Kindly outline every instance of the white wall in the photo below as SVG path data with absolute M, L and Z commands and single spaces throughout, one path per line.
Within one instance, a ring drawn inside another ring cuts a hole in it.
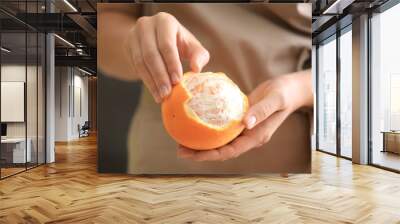
M 88 78 L 81 72 L 75 68 L 69 67 L 56 67 L 55 102 L 55 141 L 67 141 L 79 138 L 78 125 L 83 125 L 88 119 Z
M 69 138 L 68 134 L 69 132 L 69 127 L 68 120 L 70 115 L 68 110 L 69 106 L 69 88 L 70 81 L 69 68 L 67 67 L 56 67 L 55 70 L 55 141 L 67 141 Z
M 25 77 L 26 75 L 26 69 L 25 65 L 11 64 L 7 65 L 1 65 L 1 81 L 8 82 L 13 81 L 24 82 L 26 83 Z M 25 137 L 25 122 L 7 122 L 7 137 Z M 36 85 L 36 81 L 32 84 L 33 78 L 30 76 L 36 76 L 36 67 L 32 66 L 27 66 L 27 73 L 28 79 L 30 84 Z M 27 103 L 33 102 L 34 100 L 28 98 L 31 97 L 36 99 L 36 88 L 28 88 L 27 98 Z M 28 122 L 34 121 L 36 124 L 36 114 L 28 113 Z M 33 105 L 36 109 L 36 103 L 31 105 L 30 104 L 31 108 Z M 28 128 L 34 126 L 28 124 Z M 30 132 L 28 129 L 28 137 Z M 7 108 L 2 108 L 3 110 Z M 36 126 L 33 128 L 36 129 Z
M 26 72 L 25 69 L 25 65 L 9 64 L 11 65 L 2 65 L 1 68 L 1 81 L 18 81 L 25 82 L 25 76 Z M 25 123 L 23 122 L 14 122 L 10 123 L 7 123 L 7 137 L 25 137 Z M 6 108 L 2 108 L 3 111 Z M 30 70 L 30 68 L 27 69 Z

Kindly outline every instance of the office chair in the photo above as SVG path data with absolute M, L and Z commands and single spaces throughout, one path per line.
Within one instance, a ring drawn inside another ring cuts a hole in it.
M 85 122 L 81 128 L 79 124 L 78 126 L 79 132 L 79 138 L 81 137 L 85 137 L 89 136 L 90 125 L 89 121 L 85 121 Z

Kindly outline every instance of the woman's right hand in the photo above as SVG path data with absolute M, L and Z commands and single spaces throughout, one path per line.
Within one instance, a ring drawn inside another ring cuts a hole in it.
M 179 83 L 183 75 L 181 59 L 185 59 L 189 60 L 192 72 L 200 72 L 203 67 L 209 62 L 209 53 L 194 36 L 194 35 L 178 22 L 176 18 L 168 13 L 161 12 L 151 17 L 144 16 L 138 19 L 136 23 L 127 36 L 125 44 L 129 58 L 132 63 L 133 71 L 139 76 L 150 91 L 157 103 L 161 103 L 164 98 L 170 94 L 173 85 Z

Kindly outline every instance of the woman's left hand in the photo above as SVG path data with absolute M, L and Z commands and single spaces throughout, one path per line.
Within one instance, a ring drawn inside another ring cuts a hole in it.
M 190 149 L 180 145 L 178 151 L 178 156 L 182 158 L 198 161 L 222 161 L 234 158 L 252 149 L 266 144 L 271 138 L 273 134 L 289 115 L 293 112 L 302 107 L 312 107 L 313 103 L 312 83 L 310 70 L 309 70 L 281 76 L 266 81 L 262 83 L 254 90 L 250 93 L 249 97 L 250 107 L 243 120 L 246 128 L 236 139 L 226 145 L 215 149 L 202 151 Z

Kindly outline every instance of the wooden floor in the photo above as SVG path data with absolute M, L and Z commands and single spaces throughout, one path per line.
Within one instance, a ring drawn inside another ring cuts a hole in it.
M 27 169 L 24 166 L 23 168 L 19 167 L 15 168 L 13 167 L 11 168 L 1 168 L 1 174 L 2 176 L 0 177 L 5 177 L 21 172 Z
M 398 154 L 393 153 L 389 152 L 382 152 L 378 150 L 375 150 L 373 156 L 373 160 L 374 164 L 377 164 L 382 166 L 391 168 L 396 170 L 400 170 L 400 155 Z
M 276 175 L 221 177 L 136 177 L 125 175 L 96 174 L 96 147 L 95 138 L 91 137 L 80 141 L 57 145 L 57 163 L 40 167 L 0 181 L 0 223 L 156 223 L 307 223 L 400 223 L 400 175 L 368 166 L 351 165 L 351 162 L 318 152 L 313 152 L 313 173 L 309 175 L 290 175 L 288 179 Z

